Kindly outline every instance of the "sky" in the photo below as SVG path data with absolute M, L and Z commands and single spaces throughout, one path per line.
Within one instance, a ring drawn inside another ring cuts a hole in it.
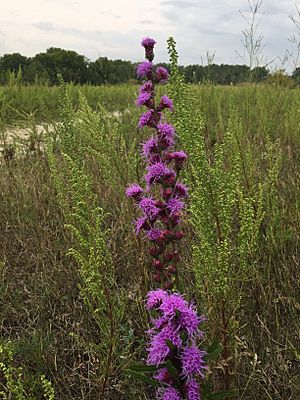
M 156 61 L 168 62 L 166 41 L 169 36 L 173 36 L 177 43 L 180 65 L 207 63 L 207 53 L 214 56 L 214 62 L 218 64 L 223 63 L 236 64 L 247 63 L 241 41 L 243 36 L 242 32 L 247 26 L 246 20 L 250 18 L 248 0 L 98 0 L 0 0 L 0 56 L 6 53 L 18 52 L 27 56 L 32 56 L 51 47 L 57 47 L 74 50 L 92 60 L 100 56 L 105 56 L 112 59 L 120 59 L 138 61 L 143 58 L 143 50 L 140 46 L 141 37 L 151 36 L 157 41 L 156 52 Z M 298 0 L 264 0 L 259 10 L 258 18 L 259 24 L 257 33 L 263 36 L 261 57 L 264 63 L 273 61 L 272 66 L 280 67 L 286 48 L 294 50 L 289 38 L 297 31 L 289 16 L 296 15 L 296 4 L 300 5 Z

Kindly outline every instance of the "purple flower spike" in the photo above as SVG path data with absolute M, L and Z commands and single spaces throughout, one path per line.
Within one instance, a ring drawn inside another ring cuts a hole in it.
M 146 112 L 142 114 L 139 120 L 138 127 L 141 128 L 145 127 L 146 126 L 152 126 L 153 122 L 154 111 L 151 109 Z
M 163 97 L 162 95 L 158 108 L 161 112 L 164 109 L 168 109 L 172 110 L 173 108 L 173 103 L 171 99 L 168 96 L 164 95 Z
M 140 106 L 145 105 L 147 106 L 150 105 L 150 102 L 152 98 L 152 94 L 149 92 L 141 92 L 138 97 L 136 101 L 136 105 Z
M 197 378 L 202 378 L 206 367 L 203 358 L 206 353 L 197 347 L 204 334 L 200 329 L 200 324 L 206 319 L 197 313 L 195 306 L 187 301 L 176 289 L 180 277 L 178 265 L 180 259 L 177 247 L 179 240 L 185 237 L 184 231 L 179 227 L 185 205 L 185 199 L 188 195 L 188 188 L 178 181 L 179 173 L 187 158 L 187 154 L 183 151 L 178 151 L 175 146 L 176 136 L 175 127 L 167 123 L 163 114 L 164 110 L 173 110 L 173 101 L 164 94 L 156 103 L 155 83 L 167 83 L 169 72 L 163 67 L 153 68 L 154 50 L 155 40 L 149 37 L 144 37 L 140 43 L 145 49 L 146 61 L 138 65 L 136 71 L 138 77 L 145 80 L 140 88 L 136 102 L 136 106 L 144 106 L 148 109 L 141 115 L 138 124 L 139 128 L 150 127 L 154 132 L 142 145 L 141 152 L 146 164 L 146 173 L 144 177 L 146 184 L 146 190 L 135 184 L 127 188 L 126 193 L 128 197 L 135 199 L 141 215 L 134 221 L 136 234 L 144 230 L 144 237 L 150 242 L 149 253 L 152 258 L 151 266 L 153 274 L 149 282 L 162 288 L 149 291 L 146 300 L 146 307 L 148 311 L 153 311 L 151 326 L 148 331 L 147 364 L 158 368 L 153 377 L 159 384 L 155 400 L 200 400 L 200 387 Z M 174 375 L 166 366 L 170 362 L 174 367 Z
M 182 400 L 182 398 L 177 390 L 170 386 L 164 389 L 159 389 L 157 392 L 157 399 L 160 400 Z
M 126 193 L 127 197 L 133 198 L 137 200 L 139 199 L 144 191 L 138 184 L 132 184 L 126 189 Z
M 146 77 L 151 73 L 152 69 L 152 63 L 149 61 L 145 61 L 145 62 L 138 64 L 137 67 L 136 72 L 138 77 Z
M 201 400 L 200 395 L 200 390 L 198 382 L 194 379 L 189 379 L 186 385 L 187 400 Z
M 159 82 L 160 83 L 162 84 L 167 82 L 168 78 L 169 75 L 167 70 L 163 67 L 162 68 L 161 66 L 156 69 L 156 77 Z

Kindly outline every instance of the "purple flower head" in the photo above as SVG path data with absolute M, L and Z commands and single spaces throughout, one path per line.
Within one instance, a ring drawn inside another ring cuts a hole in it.
M 165 123 L 159 123 L 157 127 L 158 129 L 159 137 L 162 144 L 167 147 L 172 146 L 174 145 L 175 141 L 175 129 L 172 125 Z
M 186 388 L 187 400 L 201 400 L 200 395 L 200 390 L 198 382 L 194 379 L 191 379 L 187 381 Z
M 139 128 L 143 128 L 145 126 L 150 126 L 150 128 L 153 124 L 153 119 L 154 113 L 153 109 L 151 109 L 142 114 L 139 120 L 138 126 Z
M 149 92 L 141 92 L 138 96 L 138 97 L 136 101 L 136 105 L 139 106 L 145 105 L 148 106 L 150 105 L 152 97 L 152 94 Z
M 157 183 L 161 183 L 166 180 L 170 179 L 171 177 L 175 177 L 175 172 L 171 170 L 162 163 L 158 162 L 151 165 L 147 166 L 147 173 L 145 177 L 148 189 L 152 184 Z
M 141 229 L 147 230 L 151 229 L 150 228 L 148 221 L 148 217 L 147 216 L 143 216 L 139 218 L 135 221 L 135 231 L 137 235 L 140 233 Z
M 161 235 L 162 231 L 158 228 L 151 228 L 147 233 L 148 238 L 152 241 L 158 241 Z
M 142 155 L 146 158 L 147 158 L 154 154 L 158 152 L 158 138 L 155 136 L 151 137 L 143 144 L 142 149 Z
M 150 219 L 151 220 L 155 220 L 160 212 L 160 207 L 159 209 L 156 205 L 156 201 L 151 198 L 143 198 L 139 203 L 139 205 L 141 209 Z
M 171 198 L 167 203 L 167 207 L 170 212 L 170 214 L 171 216 L 176 213 L 180 213 L 183 208 L 185 207 L 185 203 L 175 198 Z
M 150 365 L 159 365 L 163 363 L 166 359 L 170 352 L 170 349 L 167 343 L 168 340 L 175 346 L 179 347 L 182 345 L 182 341 L 178 332 L 175 327 L 169 324 L 163 327 L 159 332 L 152 335 L 150 342 L 150 347 L 147 349 L 149 354 L 148 353 L 147 364 Z
M 176 197 L 180 198 L 184 198 L 188 197 L 188 187 L 181 183 L 176 183 L 174 190 L 174 193 Z
M 172 378 L 169 373 L 167 369 L 168 368 L 163 368 L 159 370 L 158 370 L 157 374 L 154 377 L 154 379 L 158 380 L 160 382 L 164 383 L 168 383 L 168 384 L 172 383 Z
M 175 160 L 175 166 L 178 168 L 182 168 L 183 165 L 187 158 L 187 154 L 183 151 L 175 151 L 177 152 L 172 152 L 167 155 L 167 159 L 171 161 L 171 160 Z
M 188 304 L 186 300 L 178 293 L 174 293 L 165 298 L 164 300 L 160 306 L 159 309 L 163 314 L 163 315 L 168 317 L 171 318 L 175 316 L 178 310 L 180 314 L 188 309 Z
M 173 108 L 173 103 L 171 99 L 168 96 L 164 95 L 163 97 L 162 95 L 158 108 L 158 110 L 161 111 L 164 109 L 168 109 L 172 110 Z
M 152 93 L 153 89 L 153 85 L 151 81 L 146 81 L 146 83 L 145 81 L 141 87 L 140 86 L 139 92 L 141 93 L 148 92 Z
M 137 65 L 136 72 L 138 77 L 147 77 L 151 74 L 152 70 L 152 62 L 148 61 L 144 61 L 144 62 Z
M 132 184 L 126 189 L 126 193 L 127 197 L 133 198 L 137 200 L 139 200 L 143 192 L 144 192 L 142 188 L 137 184 Z
M 189 337 L 191 338 L 196 337 L 201 338 L 204 336 L 203 332 L 199 330 L 199 326 L 206 318 L 203 316 L 198 316 L 197 312 L 196 311 L 191 304 L 190 306 L 186 308 L 187 309 L 181 311 L 179 319 L 179 323 L 181 328 L 187 331 Z
M 159 307 L 159 306 L 164 299 L 168 296 L 168 292 L 165 292 L 167 291 L 160 289 L 156 289 L 158 290 L 155 290 L 148 292 L 146 306 L 148 310 Z
M 145 49 L 145 57 L 150 61 L 152 61 L 154 59 L 154 55 L 153 50 L 154 46 L 156 43 L 154 39 L 147 37 L 142 40 L 141 44 Z
M 160 83 L 162 84 L 167 82 L 168 78 L 169 75 L 167 70 L 163 67 L 162 68 L 161 66 L 156 69 L 156 77 L 159 82 Z
M 170 386 L 166 388 L 157 389 L 157 399 L 160 400 L 182 400 L 182 398 L 177 390 Z
M 156 43 L 157 42 L 153 39 L 149 37 L 145 37 L 144 39 L 143 37 L 141 44 L 144 48 L 151 47 L 153 48 Z
M 197 375 L 199 374 L 202 378 L 204 377 L 203 373 L 203 369 L 207 369 L 206 368 L 203 358 L 206 353 L 205 351 L 201 351 L 199 348 L 194 345 L 190 346 L 192 347 L 185 347 L 182 351 L 180 357 L 182 364 L 182 375 L 185 377 L 190 377 L 193 375 Z

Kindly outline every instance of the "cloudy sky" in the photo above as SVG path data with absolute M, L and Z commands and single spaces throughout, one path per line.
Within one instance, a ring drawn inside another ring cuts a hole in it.
M 169 36 L 173 36 L 177 42 L 181 64 L 201 63 L 201 59 L 206 60 L 206 52 L 215 53 L 215 63 L 241 63 L 236 51 L 243 55 L 241 42 L 242 31 L 247 25 L 240 12 L 247 18 L 249 9 L 247 0 L 85 0 L 0 0 L 0 55 L 12 52 L 19 52 L 24 55 L 31 56 L 52 46 L 75 50 L 92 60 L 101 55 L 114 59 L 118 58 L 137 61 L 144 56 L 139 44 L 140 38 L 148 35 L 154 37 L 158 43 L 156 50 L 157 61 L 167 61 L 166 40 Z M 288 15 L 296 14 L 295 0 L 264 0 L 260 10 L 260 19 L 259 31 L 263 36 L 263 54 L 269 60 L 276 59 L 275 64 L 280 63 L 276 57 L 283 57 L 286 48 L 291 47 L 289 38 L 296 30 Z

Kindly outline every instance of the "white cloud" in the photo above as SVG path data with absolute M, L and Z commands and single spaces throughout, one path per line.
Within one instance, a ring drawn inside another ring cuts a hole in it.
M 142 58 L 143 54 L 139 44 L 141 36 L 152 35 L 159 42 L 156 49 L 157 59 L 167 61 L 166 39 L 173 35 L 177 41 L 181 64 L 199 63 L 207 50 L 216 51 L 215 61 L 219 63 L 241 62 L 236 55 L 236 50 L 241 50 L 242 29 L 245 28 L 245 22 L 238 11 L 242 10 L 245 16 L 249 15 L 247 0 L 216 0 L 209 2 L 205 0 L 135 0 L 15 0 L 1 5 L 0 27 L 0 55 L 6 52 L 19 52 L 27 56 L 31 56 L 52 46 L 75 50 L 94 60 L 99 54 L 114 58 L 137 60 Z M 264 0 L 261 9 L 262 13 L 259 29 L 264 37 L 264 52 L 270 59 L 282 54 L 290 44 L 288 40 L 294 28 L 288 16 L 295 12 L 294 0 Z

